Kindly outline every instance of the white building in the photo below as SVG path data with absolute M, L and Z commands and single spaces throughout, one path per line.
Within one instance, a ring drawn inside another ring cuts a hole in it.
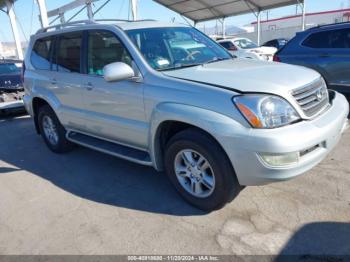
M 344 9 L 328 11 L 323 12 L 311 13 L 306 13 L 306 23 L 307 27 L 312 27 L 320 25 L 331 24 L 335 23 L 348 22 L 350 21 L 350 8 L 348 9 Z M 280 30 L 281 29 L 295 27 L 301 27 L 302 19 L 302 15 L 294 15 L 296 16 L 291 16 L 274 19 L 269 20 L 261 21 L 261 30 L 264 31 Z M 250 24 L 255 27 L 255 32 L 257 29 L 257 24 L 258 23 L 254 22 Z
M 261 21 L 261 39 L 262 37 L 261 43 L 263 43 L 273 39 L 280 38 L 285 38 L 289 39 L 294 37 L 297 32 L 301 31 L 302 25 L 302 15 L 296 15 L 274 19 L 264 20 Z M 348 9 L 332 10 L 323 12 L 311 13 L 306 13 L 306 28 L 309 28 L 321 25 L 338 23 L 350 21 L 350 8 Z M 254 27 L 254 32 L 250 33 L 238 34 L 237 36 L 243 37 L 247 37 L 254 41 L 258 40 L 257 39 L 257 23 L 253 22 L 247 26 Z

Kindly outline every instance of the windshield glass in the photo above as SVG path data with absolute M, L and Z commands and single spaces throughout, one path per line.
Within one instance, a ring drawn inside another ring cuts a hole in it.
M 164 70 L 176 69 L 208 63 L 232 58 L 230 54 L 223 48 L 215 42 L 197 30 L 189 27 L 171 27 L 167 28 L 151 28 L 131 30 L 127 31 L 127 33 L 131 39 L 139 49 L 151 67 L 159 71 Z
M 7 74 L 20 73 L 20 69 L 14 64 L 0 64 L 0 74 Z
M 234 41 L 235 45 L 243 49 L 249 49 L 256 48 L 259 46 L 250 40 L 248 39 L 239 39 Z

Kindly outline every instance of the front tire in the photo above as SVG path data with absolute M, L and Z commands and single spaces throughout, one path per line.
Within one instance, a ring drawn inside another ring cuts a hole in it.
M 38 121 L 40 133 L 49 149 L 54 152 L 59 154 L 68 152 L 72 150 L 74 146 L 71 142 L 66 139 L 66 131 L 58 119 L 55 113 L 50 106 L 46 105 L 39 108 L 38 117 Z
M 239 184 L 236 175 L 226 154 L 218 143 L 211 137 L 207 134 L 199 130 L 190 128 L 178 133 L 167 143 L 165 155 L 165 164 L 166 172 L 170 180 L 182 197 L 194 206 L 202 210 L 209 211 L 219 209 L 236 197 L 242 188 Z

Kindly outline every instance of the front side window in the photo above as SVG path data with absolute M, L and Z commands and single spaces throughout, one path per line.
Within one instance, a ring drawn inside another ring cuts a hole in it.
M 207 63 L 232 58 L 230 54 L 222 47 L 214 41 L 209 38 L 195 29 L 188 27 L 166 27 L 162 28 L 151 28 L 131 30 L 127 31 L 128 35 L 140 51 L 150 66 L 157 70 L 168 70 L 175 69 Z
M 332 48 L 338 48 L 342 49 L 346 48 L 350 48 L 350 28 L 346 28 L 348 29 L 342 29 L 333 31 L 332 35 L 331 44 Z
M 40 39 L 35 42 L 31 55 L 31 62 L 34 68 L 41 70 L 50 70 L 50 51 L 52 43 L 52 42 L 51 38 L 43 38 L 45 39 Z
M 79 73 L 80 71 L 81 52 L 80 54 L 82 39 L 82 32 L 71 33 L 62 35 L 58 37 L 58 47 L 55 54 L 56 58 L 57 70 L 61 72 L 74 72 Z
M 234 41 L 234 44 L 239 47 L 243 49 L 251 49 L 256 48 L 259 46 L 250 40 L 248 39 L 238 39 Z
M 104 66 L 114 62 L 122 62 L 127 64 L 131 66 L 132 60 L 130 54 L 124 46 L 116 37 L 113 33 L 106 31 L 89 31 L 88 50 L 88 57 L 87 55 L 88 63 L 88 74 L 97 75 L 103 75 L 103 70 Z

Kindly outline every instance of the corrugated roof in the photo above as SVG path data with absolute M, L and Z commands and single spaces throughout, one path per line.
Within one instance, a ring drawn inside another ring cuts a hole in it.
M 153 0 L 156 2 L 188 18 L 196 22 L 198 22 L 222 18 L 254 12 L 267 10 L 275 8 L 282 7 L 304 2 L 304 0 L 236 0 Z

